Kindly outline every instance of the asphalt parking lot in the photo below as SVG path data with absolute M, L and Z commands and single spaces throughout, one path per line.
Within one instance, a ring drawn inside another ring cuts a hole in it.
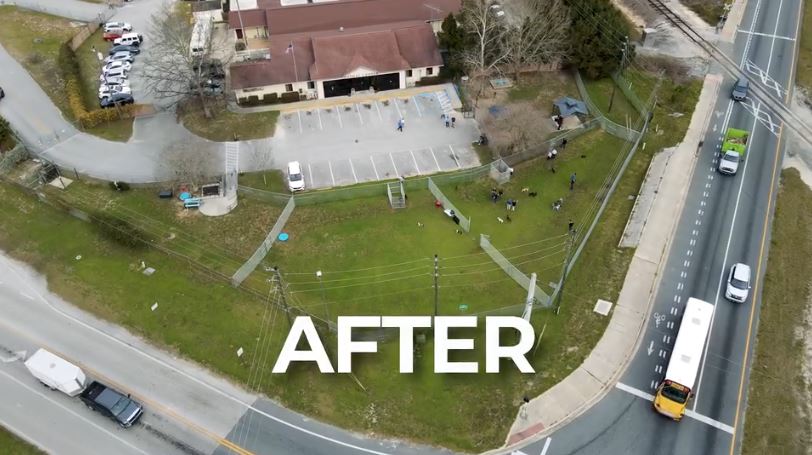
M 381 100 L 363 100 L 326 107 L 284 112 L 280 116 L 272 146 L 275 166 L 284 169 L 287 162 L 295 160 L 301 162 L 307 188 L 316 189 L 374 181 L 451 171 L 478 166 L 479 161 L 470 144 L 480 136 L 474 119 L 465 119 L 458 113 L 451 114 L 455 117 L 454 127 L 447 127 L 441 117 L 444 112 L 452 112 L 443 91 L 405 97 L 397 97 Z M 397 130 L 397 124 L 400 119 L 404 120 L 403 132 Z

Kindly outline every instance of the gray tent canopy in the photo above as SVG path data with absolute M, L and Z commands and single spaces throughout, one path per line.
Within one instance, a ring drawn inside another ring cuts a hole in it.
M 583 115 L 588 115 L 588 110 L 586 104 L 582 101 L 569 97 L 562 97 L 555 100 L 554 104 L 558 109 L 559 114 L 563 117 L 567 117 L 578 114 Z

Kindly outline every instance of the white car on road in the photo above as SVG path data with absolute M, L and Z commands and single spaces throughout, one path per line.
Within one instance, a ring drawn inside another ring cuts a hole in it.
M 114 54 L 105 58 L 104 62 L 105 64 L 117 61 L 126 61 L 132 63 L 134 60 L 134 56 L 129 52 L 124 51 L 120 52 L 117 52 Z
M 101 101 L 101 99 L 109 97 L 114 94 L 118 93 L 129 94 L 133 94 L 129 85 L 116 85 L 104 85 L 100 86 L 98 93 L 98 97 Z
M 725 297 L 730 300 L 735 302 L 742 303 L 747 300 L 751 286 L 751 270 L 748 265 L 741 263 L 736 263 L 731 267 L 727 282 Z
M 106 33 L 115 30 L 119 29 L 129 33 L 133 29 L 132 25 L 126 22 L 108 22 L 104 24 L 104 32 Z
M 125 61 L 114 61 L 105 65 L 102 70 L 102 74 L 107 74 L 114 70 L 122 69 L 126 72 L 130 71 L 132 67 L 132 63 Z

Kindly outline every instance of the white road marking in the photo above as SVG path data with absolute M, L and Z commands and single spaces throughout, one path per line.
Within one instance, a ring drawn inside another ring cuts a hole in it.
M 395 164 L 395 162 L 391 153 L 389 153 L 390 159 L 392 163 L 393 167 L 395 171 L 395 176 L 399 178 L 400 174 Z
M 372 166 L 376 176 L 376 180 L 380 180 L 380 177 L 376 168 L 372 155 L 369 156 L 371 157 L 369 157 L 372 164 Z
M 332 168 L 331 163 L 332 162 L 328 161 L 328 166 L 330 171 L 332 183 L 333 186 L 335 186 L 335 181 L 333 172 Z
M 731 426 L 715 420 L 690 410 L 686 410 L 685 416 L 726 432 L 733 435 L 733 429 Z M 622 383 L 618 382 L 615 387 L 619 389 L 644 400 L 653 402 L 654 398 L 654 395 L 640 390 Z
M 431 147 L 429 147 L 430 153 L 431 153 L 437 167 L 438 172 L 442 170 L 437 159 L 435 153 L 434 155 L 433 148 Z
M 545 441 L 543 448 L 539 455 L 545 455 L 551 443 L 551 439 L 549 436 Z
M 21 291 L 18 291 L 20 295 L 30 300 L 35 300 L 35 298 Z
M 420 174 L 422 173 L 418 165 L 414 154 L 410 149 L 410 153 L 412 157 L 418 174 Z
M 450 145 L 449 144 L 449 148 L 451 152 L 452 157 L 454 160 L 459 170 L 461 167 L 461 166 L 457 158 L 454 150 L 452 146 Z
M 356 173 L 351 159 L 348 159 L 355 182 L 358 183 L 358 181 Z
M 318 117 L 319 122 L 319 126 L 320 130 L 323 130 L 323 125 L 320 113 L 321 109 L 319 108 L 320 109 L 316 109 Z
M 382 116 L 379 105 L 378 101 L 376 99 L 375 103 L 376 109 L 379 116 L 379 120 L 383 121 Z
M 314 182 L 312 175 L 312 170 L 311 165 L 312 164 L 308 163 L 308 173 L 310 178 L 309 179 L 312 185 Z
M 356 111 L 358 113 L 359 121 L 363 126 L 364 123 L 360 108 L 360 106 L 357 102 L 355 105 Z
M 422 117 L 423 117 L 422 113 L 419 107 L 419 105 L 414 95 L 412 98 L 412 99 L 417 110 L 419 116 Z
M 398 101 L 397 99 L 393 99 L 393 103 L 395 106 L 397 111 L 400 118 L 403 118 L 403 115 L 399 108 L 397 101 Z
M 741 33 L 759 36 L 776 39 L 780 39 L 790 41 L 796 41 L 796 38 L 786 36 L 782 36 L 773 34 L 767 34 L 763 33 L 744 30 L 739 29 L 738 32 Z
M 340 110 L 341 112 L 341 106 L 336 106 L 335 108 L 337 113 L 340 125 L 340 128 L 344 129 L 343 128 L 343 122 L 342 120 Z
M 687 255 L 688 257 L 692 256 L 693 252 L 693 250 L 689 250 L 691 249 L 687 250 Z
M 301 111 L 297 110 L 297 114 L 298 118 L 299 128 L 300 134 L 303 133 L 303 129 L 301 115 Z

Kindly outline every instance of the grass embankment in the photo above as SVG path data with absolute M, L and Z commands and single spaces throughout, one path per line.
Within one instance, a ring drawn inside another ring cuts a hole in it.
M 9 431 L 2 427 L 0 427 L 0 447 L 5 455 L 41 455 L 45 453 L 34 446 L 19 438 Z
M 597 81 L 585 80 L 587 91 L 592 101 L 604 115 L 606 117 L 616 123 L 625 126 L 629 125 L 634 129 L 634 123 L 639 119 L 639 113 L 634 107 L 626 98 L 623 93 L 610 78 L 605 78 Z
M 271 111 L 255 113 L 240 114 L 229 111 L 223 100 L 211 101 L 209 106 L 211 117 L 207 119 L 199 102 L 189 103 L 183 106 L 180 117 L 183 124 L 188 130 L 197 135 L 213 141 L 233 141 L 235 136 L 241 140 L 259 139 L 273 136 L 280 111 Z
M 69 119 L 73 118 L 64 89 L 64 81 L 61 80 L 59 68 L 57 64 L 60 46 L 76 32 L 69 20 L 12 6 L 0 6 L 0 16 L 3 24 L 0 28 L 0 43 L 28 72 L 65 116 Z M 8 92 L 13 87 L 5 87 Z
M 435 252 L 441 255 L 440 314 L 464 314 L 521 303 L 525 293 L 497 269 L 477 246 L 476 233 L 490 230 L 491 240 L 518 264 L 526 271 L 540 271 L 542 263 L 555 264 L 554 257 L 539 259 L 561 247 L 555 239 L 563 233 L 569 216 L 576 219 L 603 180 L 599 174 L 619 143 L 598 132 L 573 140 L 555 163 L 559 170 L 554 175 L 543 161 L 519 166 L 504 198 L 518 195 L 519 202 L 513 223 L 497 224 L 495 217 L 504 215 L 504 199 L 494 206 L 488 199 L 489 183 L 443 185 L 444 190 L 473 221 L 474 234 L 457 235 L 454 224 L 434 207 L 427 191 L 410 192 L 409 208 L 392 213 L 384 197 L 297 207 L 287 228 L 292 239 L 275 245 L 268 263 L 281 266 L 291 284 L 291 302 L 330 317 L 368 309 L 373 314 L 432 314 L 431 258 Z M 365 392 L 347 375 L 321 375 L 310 366 L 297 366 L 286 375 L 275 375 L 263 381 L 263 391 L 294 409 L 349 428 L 444 445 L 458 450 L 478 451 L 501 445 L 523 395 L 536 395 L 552 386 L 581 363 L 605 329 L 608 320 L 591 312 L 596 298 L 616 301 L 632 252 L 615 248 L 633 203 L 627 196 L 637 193 L 652 153 L 661 146 L 672 145 L 685 129 L 690 116 L 673 119 L 664 102 L 657 113 L 667 134 L 651 134 L 647 150 L 637 153 L 569 280 L 559 316 L 547 311 L 536 311 L 533 322 L 537 329 L 547 324 L 540 350 L 530 359 L 539 374 L 523 376 L 510 369 L 500 374 L 434 375 L 431 336 L 416 354 L 416 374 L 397 374 L 397 342 L 381 343 L 378 354 L 360 356 L 353 369 Z M 263 321 L 264 305 L 225 284 L 197 274 L 186 263 L 152 250 L 126 248 L 99 236 L 94 228 L 2 185 L 0 189 L 0 213 L 25 215 L 0 218 L 0 246 L 46 273 L 51 289 L 82 307 L 246 383 Z M 276 315 L 268 359 L 273 360 L 288 325 L 283 315 Z M 563 210 L 555 215 L 549 206 L 558 195 L 566 198 Z M 567 188 L 570 169 L 578 171 L 579 179 L 572 195 Z M 451 356 L 457 360 L 483 358 L 482 350 Z M 325 297 L 324 302 L 314 271 L 324 269 Z M 148 278 L 138 270 L 141 260 L 158 271 Z M 540 195 L 531 199 L 519 190 L 526 185 Z M 368 270 L 336 274 L 342 267 L 360 267 Z M 162 204 L 150 194 L 147 201 L 122 204 Z M 234 353 L 239 346 L 248 352 L 239 360 Z M 391 293 L 408 289 L 410 300 Z M 470 333 L 482 345 L 482 329 Z M 525 240 L 539 243 L 507 249 Z M 148 309 L 155 301 L 161 305 L 155 313 Z M 686 96 L 696 98 L 695 85 Z M 539 280 L 539 286 L 547 287 L 548 278 Z M 387 279 L 415 276 L 408 281 Z M 340 287 L 361 282 L 364 286 Z
M 682 0 L 683 4 L 692 10 L 707 23 L 712 26 L 716 26 L 724 12 L 725 0 Z
M 812 445 L 812 358 L 810 351 L 812 331 L 812 263 L 809 259 L 812 255 L 812 191 L 803 183 L 796 169 L 783 170 L 773 226 L 768 264 L 764 284 L 754 359 L 752 364 L 744 433 L 743 454 L 804 454 Z
M 805 1 L 804 6 L 800 35 L 798 54 L 798 64 L 796 72 L 796 81 L 798 86 L 805 90 L 808 97 L 812 99 L 812 7 L 809 1 Z

